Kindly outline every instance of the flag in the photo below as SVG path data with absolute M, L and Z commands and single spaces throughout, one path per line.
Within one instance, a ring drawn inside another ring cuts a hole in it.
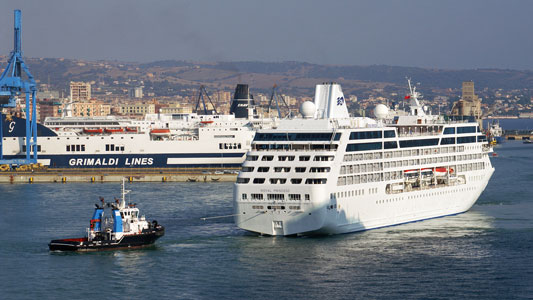
M 412 96 L 408 95 L 403 98 L 405 99 L 410 99 L 410 97 Z

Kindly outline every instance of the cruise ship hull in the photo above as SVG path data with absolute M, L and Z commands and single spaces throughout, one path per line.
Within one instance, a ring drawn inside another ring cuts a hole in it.
M 473 206 L 488 183 L 495 169 L 491 168 L 471 174 L 472 181 L 467 184 L 455 185 L 438 188 L 431 188 L 398 194 L 386 194 L 384 189 L 376 194 L 365 196 L 358 196 L 345 199 L 336 199 L 332 201 L 326 197 L 321 197 L 326 200 L 309 203 L 301 203 L 301 211 L 288 210 L 291 204 L 279 205 L 286 209 L 270 209 L 254 211 L 251 207 L 256 205 L 252 203 L 240 203 L 236 208 L 235 223 L 242 229 L 263 235 L 280 236 L 303 235 L 326 235 L 347 233 L 368 230 L 457 214 L 466 212 Z

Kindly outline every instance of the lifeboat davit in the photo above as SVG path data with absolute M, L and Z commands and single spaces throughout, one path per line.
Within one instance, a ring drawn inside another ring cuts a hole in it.
M 105 131 L 107 133 L 115 133 L 122 132 L 125 130 L 122 128 L 106 128 Z
M 96 133 L 100 134 L 103 133 L 103 129 L 101 128 L 84 128 L 83 131 L 85 133 L 91 133 L 95 134 Z
M 152 129 L 150 132 L 151 135 L 161 136 L 165 136 L 170 134 L 170 129 Z

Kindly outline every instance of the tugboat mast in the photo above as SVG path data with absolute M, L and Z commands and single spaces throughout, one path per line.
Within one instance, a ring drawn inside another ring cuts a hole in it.
M 132 190 L 126 190 L 125 187 L 125 178 L 122 178 L 122 196 L 120 206 L 119 208 L 122 209 L 126 207 L 126 194 L 127 194 Z

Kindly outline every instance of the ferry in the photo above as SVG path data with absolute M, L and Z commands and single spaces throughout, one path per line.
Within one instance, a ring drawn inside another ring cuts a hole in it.
M 258 129 L 234 187 L 233 203 L 235 225 L 245 230 L 263 235 L 280 236 L 338 234 L 366 230 L 462 213 L 469 210 L 486 187 L 494 171 L 489 158 L 492 148 L 476 122 L 452 120 L 443 116 L 433 115 L 422 105 L 415 87 L 408 80 L 410 108 L 409 114 L 398 114 L 379 103 L 374 110 L 376 119 L 349 116 L 340 84 L 328 83 L 317 85 L 314 102 L 304 102 L 300 108 L 301 118 L 278 120 L 271 129 Z
M 170 168 L 197 167 L 216 168 L 239 167 L 244 160 L 245 154 L 249 149 L 256 129 L 268 125 L 271 120 L 259 118 L 255 109 L 253 97 L 249 92 L 248 85 L 237 85 L 229 115 L 200 115 L 195 113 L 179 114 L 147 114 L 143 120 L 126 119 L 114 116 L 100 117 L 73 117 L 47 118 L 43 124 L 38 124 L 37 132 L 37 145 L 38 163 L 51 168 Z M 14 116 L 2 115 L 3 128 L 2 151 L 5 159 L 25 158 L 26 154 L 25 138 L 26 132 L 25 120 Z
M 159 238 L 163 236 L 165 231 L 163 226 L 159 225 L 157 221 L 148 222 L 145 217 L 140 215 L 135 203 L 131 203 L 126 204 L 126 194 L 130 192 L 125 189 L 125 181 L 123 178 L 122 185 L 122 199 L 115 199 L 115 203 L 106 203 L 102 197 L 100 197 L 101 205 L 97 204 L 90 222 L 90 226 L 87 230 L 87 236 L 82 238 L 72 238 L 53 240 L 49 243 L 49 247 L 50 251 L 94 251 L 124 249 L 138 248 L 151 245 Z M 110 210 L 109 217 L 105 213 L 106 209 Z

